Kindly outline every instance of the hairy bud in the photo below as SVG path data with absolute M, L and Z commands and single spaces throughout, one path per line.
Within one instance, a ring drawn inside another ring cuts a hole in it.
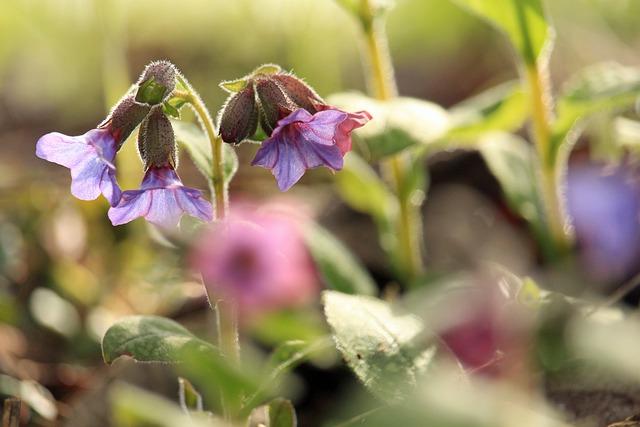
M 153 108 L 151 112 L 142 123 L 140 129 L 138 137 L 138 148 L 140 156 L 144 164 L 145 171 L 152 167 L 162 167 L 166 166 L 177 167 L 177 149 L 174 132 L 171 123 L 162 110 L 161 105 Z
M 255 86 L 260 104 L 260 110 L 261 114 L 260 118 L 263 129 L 266 133 L 270 135 L 276 127 L 279 120 L 288 114 L 297 109 L 297 106 L 292 102 L 278 83 L 270 77 L 255 79 Z
M 299 107 L 303 108 L 312 114 L 318 111 L 315 104 L 320 103 L 324 103 L 321 97 L 309 86 L 302 80 L 290 74 L 277 74 L 272 76 L 272 79 L 275 80 L 291 101 Z
M 222 110 L 220 117 L 220 134 L 224 142 L 228 143 L 237 144 L 250 137 L 256 132 L 258 120 L 258 108 L 255 98 L 255 92 L 252 85 L 249 85 L 240 91 L 231 95 L 226 102 Z
M 163 102 L 168 98 L 175 88 L 177 71 L 174 65 L 167 61 L 156 61 L 147 65 L 137 82 L 138 88 L 136 95 L 136 101 L 146 103 L 152 105 L 156 105 Z
M 136 101 L 133 95 L 128 95 L 119 101 L 108 116 L 99 126 L 99 128 L 109 128 L 110 132 L 117 143 L 118 150 L 124 142 L 134 130 L 150 112 L 151 106 Z

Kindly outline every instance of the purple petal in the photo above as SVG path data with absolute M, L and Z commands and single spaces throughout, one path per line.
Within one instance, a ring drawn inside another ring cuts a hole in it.
M 306 110 L 301 108 L 291 113 L 282 119 L 277 122 L 278 128 L 282 128 L 290 124 L 297 122 L 309 122 L 313 120 L 314 115 L 312 115 Z
M 145 191 L 139 190 L 132 191 L 127 191 L 123 192 L 120 201 L 118 205 L 109 209 L 108 216 L 114 226 L 127 223 L 139 217 L 145 216 L 149 211 L 151 204 L 151 194 Z
M 36 147 L 36 155 L 40 158 L 69 168 L 73 167 L 88 157 L 94 155 L 94 149 L 89 145 L 84 142 L 84 136 L 72 137 L 55 132 L 42 136 L 38 141 Z
M 183 213 L 183 211 L 178 202 L 176 195 L 177 189 L 157 189 L 148 191 L 151 195 L 152 199 L 149 211 L 145 217 L 149 222 L 168 228 L 176 227 Z
M 202 197 L 202 193 L 198 190 L 185 187 L 177 191 L 177 199 L 180 206 L 187 214 L 205 221 L 213 221 L 213 206 L 206 200 Z

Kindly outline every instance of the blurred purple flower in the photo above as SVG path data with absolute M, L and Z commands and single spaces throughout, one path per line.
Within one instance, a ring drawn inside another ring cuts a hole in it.
M 148 221 L 166 228 L 175 227 L 184 213 L 206 221 L 212 221 L 212 205 L 203 198 L 200 190 L 185 187 L 172 166 L 167 165 L 162 167 L 152 166 L 146 172 L 139 190 L 131 190 L 123 192 L 120 201 L 117 206 L 113 207 L 109 210 L 108 215 L 113 225 L 119 225 L 127 223 L 139 217 L 145 217 Z
M 68 136 L 57 132 L 46 134 L 39 139 L 36 146 L 36 155 L 42 159 L 62 165 L 70 169 L 72 178 L 71 193 L 80 200 L 94 200 L 102 193 L 112 206 L 118 203 L 121 195 L 121 191 L 117 183 L 113 161 L 119 145 L 109 128 L 99 128 L 91 130 L 80 136 Z
M 640 257 L 640 186 L 635 182 L 629 170 L 621 167 L 607 173 L 604 168 L 593 165 L 581 165 L 570 168 L 568 178 L 567 205 L 574 229 L 584 267 L 593 279 L 601 281 L 610 281 L 623 280 L 627 275 L 635 273 Z
M 251 164 L 271 169 L 281 191 L 285 191 L 292 187 L 303 175 L 307 169 L 324 166 L 334 171 L 342 169 L 344 155 L 351 150 L 351 131 L 362 126 L 371 119 L 370 114 L 364 111 L 355 113 L 349 113 L 327 106 L 318 106 L 319 111 L 313 115 L 304 109 L 298 109 L 277 122 L 277 126 L 269 138 L 263 142 Z
M 317 276 L 310 257 L 303 242 L 298 222 L 290 216 L 282 212 L 262 211 L 246 208 L 234 210 L 225 221 L 215 224 L 195 248 L 191 263 L 202 273 L 209 295 L 215 298 L 229 299 L 234 302 L 245 319 L 270 310 L 302 304 L 308 300 L 317 292 L 318 284 Z

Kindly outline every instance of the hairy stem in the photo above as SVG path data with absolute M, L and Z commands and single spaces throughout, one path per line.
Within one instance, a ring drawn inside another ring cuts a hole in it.
M 408 196 L 409 192 L 403 190 L 407 178 L 408 170 L 411 166 L 412 159 L 410 153 L 404 152 L 393 156 L 383 162 L 383 167 L 390 182 L 398 198 L 400 211 L 396 226 L 396 233 L 398 240 L 397 268 L 405 281 L 409 282 L 423 272 L 421 244 L 421 226 L 419 206 L 414 204 Z M 364 26 L 365 39 L 367 50 L 369 86 L 373 96 L 380 100 L 389 100 L 397 95 L 397 87 L 383 20 L 381 17 L 371 16 L 370 24 Z

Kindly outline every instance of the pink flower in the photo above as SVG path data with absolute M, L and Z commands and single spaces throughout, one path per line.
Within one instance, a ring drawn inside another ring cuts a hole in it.
M 283 212 L 276 212 L 272 210 L 259 210 L 246 208 L 236 210 L 224 221 L 213 225 L 197 245 L 192 256 L 192 264 L 201 272 L 210 297 L 231 300 L 237 305 L 240 314 L 250 318 L 260 313 L 286 307 L 299 305 L 307 301 L 317 292 L 318 286 L 317 276 L 301 235 L 299 223 Z

